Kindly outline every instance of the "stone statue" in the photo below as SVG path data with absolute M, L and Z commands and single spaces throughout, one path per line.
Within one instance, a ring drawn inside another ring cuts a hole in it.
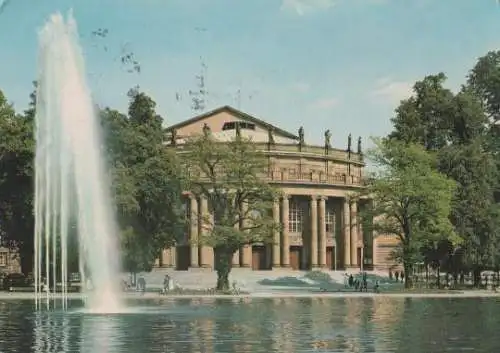
M 177 130 L 175 129 L 174 128 L 171 132 L 171 136 L 170 138 L 171 142 L 171 146 L 176 146 L 177 134 Z
M 241 127 L 239 122 L 236 122 L 235 125 L 235 129 L 236 137 L 241 137 Z
M 304 128 L 301 126 L 298 131 L 299 137 L 299 142 L 301 145 L 304 144 Z
M 362 140 L 361 135 L 358 139 L 357 148 L 357 153 L 360 154 L 362 153 Z
M 209 127 L 206 122 L 203 127 L 203 134 L 206 136 L 210 135 L 211 131 L 210 127 Z
M 329 129 L 327 130 L 326 130 L 324 134 L 325 144 L 325 148 L 330 148 L 331 146 L 330 139 L 331 141 L 331 133 Z
M 348 138 L 348 143 L 347 150 L 350 151 L 352 150 L 352 135 L 353 134 L 349 133 Z
M 268 143 L 273 144 L 275 143 L 274 136 L 274 131 L 273 127 L 269 127 L 268 130 Z

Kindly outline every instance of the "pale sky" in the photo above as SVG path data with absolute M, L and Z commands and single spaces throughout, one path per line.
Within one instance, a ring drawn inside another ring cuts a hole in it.
M 495 0 L 118 0 L 0 0 L 0 87 L 19 110 L 26 108 L 36 71 L 37 30 L 53 11 L 66 13 L 71 7 L 79 24 L 82 45 L 86 56 L 88 77 L 97 103 L 125 110 L 127 103 L 126 91 L 137 84 L 158 102 L 158 111 L 169 125 L 193 116 L 188 91 L 196 89 L 195 75 L 201 70 L 200 55 L 206 64 L 207 110 L 227 104 L 295 133 L 300 126 L 304 126 L 307 141 L 322 143 L 324 129 L 332 130 L 334 147 L 345 148 L 348 133 L 368 139 L 372 135 L 383 135 L 390 130 L 390 119 L 399 101 L 409 95 L 413 82 L 425 75 L 444 71 L 449 77 L 449 87 L 457 88 L 480 55 L 500 47 L 500 8 Z M 129 73 L 119 59 L 123 50 L 132 51 L 141 65 L 141 73 Z M 106 28 L 109 32 L 105 38 L 91 35 L 98 28 Z

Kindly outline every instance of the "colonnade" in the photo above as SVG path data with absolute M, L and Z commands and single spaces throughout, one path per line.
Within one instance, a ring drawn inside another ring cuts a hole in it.
M 309 211 L 308 224 L 303 224 L 303 231 L 309 231 L 309 236 L 302 237 L 303 241 L 301 245 L 303 249 L 308 249 L 308 262 L 311 268 L 327 268 L 327 244 L 326 215 L 328 200 L 326 196 L 311 195 L 308 202 Z M 188 229 L 190 268 L 214 268 L 214 253 L 211 247 L 199 244 L 199 239 L 207 229 L 205 229 L 201 220 L 210 216 L 207 198 L 189 195 L 189 216 L 190 220 Z M 341 222 L 340 233 L 333 243 L 341 260 L 340 267 L 359 267 L 358 254 L 358 247 L 362 246 L 359 242 L 360 228 L 356 221 L 357 203 L 351 201 L 347 198 L 343 198 L 341 210 L 342 214 L 340 218 Z M 272 268 L 290 268 L 290 259 L 291 235 L 289 228 L 289 221 L 290 201 L 293 195 L 286 195 L 274 201 L 273 208 L 273 217 L 275 222 L 282 222 L 282 230 L 273 232 L 273 243 L 270 247 L 271 259 Z M 252 246 L 247 245 L 239 249 L 233 256 L 233 267 L 252 267 Z M 159 262 L 164 266 L 176 266 L 178 253 L 172 248 L 163 250 L 162 258 Z

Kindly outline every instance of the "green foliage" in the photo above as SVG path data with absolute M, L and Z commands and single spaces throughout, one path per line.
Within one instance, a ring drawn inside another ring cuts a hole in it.
M 446 132 L 449 126 L 450 121 L 444 117 L 450 116 L 451 110 L 451 103 L 453 96 L 451 91 L 442 86 L 447 77 L 442 73 L 438 73 L 440 74 L 427 76 L 421 81 L 417 81 L 413 87 L 414 95 L 408 99 L 401 102 L 400 106 L 396 110 L 396 115 L 392 120 L 394 127 L 394 131 L 389 137 L 409 143 L 417 143 L 421 144 L 430 150 L 438 149 L 446 144 L 448 137 Z
M 190 139 L 184 147 L 182 158 L 188 177 L 188 189 L 194 193 L 208 200 L 210 215 L 202 215 L 202 227 L 204 231 L 198 240 L 203 244 L 213 247 L 216 259 L 215 268 L 219 274 L 218 289 L 227 289 L 232 256 L 240 247 L 248 244 L 272 242 L 272 232 L 280 227 L 273 221 L 272 210 L 274 199 L 279 196 L 277 190 L 262 178 L 267 175 L 268 160 L 265 155 L 257 150 L 255 145 L 249 140 L 238 137 L 228 143 L 220 143 L 212 135 L 208 135 Z
M 31 256 L 33 249 L 33 228 L 34 224 L 33 213 L 33 159 L 34 155 L 33 120 L 31 116 L 16 114 L 13 107 L 8 102 L 6 98 L 0 90 L 0 138 L 0 234 L 3 243 L 19 250 L 22 256 L 22 267 L 27 273 L 31 265 Z
M 368 180 L 364 196 L 372 200 L 368 207 L 363 207 L 360 217 L 371 221 L 362 223 L 377 234 L 394 235 L 400 240 L 396 255 L 398 259 L 403 263 L 406 273 L 411 273 L 413 263 L 418 260 L 420 248 L 430 244 L 435 244 L 444 239 L 456 242 L 460 240 L 455 234 L 452 226 L 448 218 L 451 210 L 451 201 L 456 184 L 435 169 L 436 163 L 435 157 L 432 153 L 426 152 L 419 144 L 408 144 L 391 139 L 381 140 L 374 140 L 376 148 L 368 152 L 367 156 L 380 170 Z M 408 286 L 410 278 L 406 277 L 405 281 Z
M 496 119 L 500 118 L 500 51 L 490 51 L 478 60 L 476 64 L 469 74 L 467 83 L 477 94 L 485 104 L 485 107 L 488 114 L 496 120 Z
M 498 82 L 500 75 L 500 52 L 491 52 L 479 59 L 469 75 L 467 84 L 456 94 L 443 87 L 446 77 L 442 74 L 428 76 L 415 84 L 413 97 L 401 103 L 393 120 L 394 130 L 389 137 L 395 140 L 420 144 L 427 150 L 436 152 L 438 170 L 456 181 L 457 185 L 453 198 L 450 219 L 461 242 L 461 247 L 450 252 L 438 251 L 437 247 L 425 247 L 425 257 L 432 253 L 438 263 L 449 262 L 454 264 L 454 271 L 465 268 L 474 269 L 476 273 L 484 268 L 498 266 L 498 234 L 500 230 L 498 205 L 495 201 L 495 193 L 498 187 L 500 164 L 499 153 L 498 132 L 489 126 L 489 117 L 498 118 L 498 110 L 500 106 L 500 86 Z
M 112 167 L 112 178 L 119 222 L 122 229 L 122 252 L 124 267 L 131 272 L 150 270 L 163 249 L 174 245 L 177 239 L 181 237 L 185 229 L 184 214 L 182 202 L 183 178 L 177 157 L 163 146 L 164 135 L 161 123 L 163 119 L 156 114 L 154 101 L 145 94 L 136 90 L 129 91 L 130 103 L 128 117 L 111 109 L 104 109 L 101 113 L 103 125 L 106 135 L 109 162 Z

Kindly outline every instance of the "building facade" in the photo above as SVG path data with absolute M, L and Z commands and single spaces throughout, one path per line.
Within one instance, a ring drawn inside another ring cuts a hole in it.
M 6 247 L 0 247 L 0 274 L 19 273 L 21 272 L 21 268 L 20 259 L 18 252 L 10 249 Z
M 358 211 L 364 206 L 363 202 L 354 202 L 350 196 L 361 190 L 364 164 L 360 138 L 354 146 L 350 135 L 344 149 L 333 148 L 330 143 L 330 133 L 326 130 L 324 145 L 320 146 L 308 144 L 304 138 L 304 131 L 301 127 L 297 135 L 286 131 L 231 107 L 225 106 L 167 128 L 171 136 L 169 148 L 181 148 L 187 137 L 200 134 L 208 128 L 215 139 L 224 142 L 235 138 L 237 130 L 244 137 L 250 138 L 267 156 L 269 164 L 266 180 L 281 190 L 283 196 L 274 201 L 273 218 L 282 224 L 282 231 L 273 235 L 275 241 L 270 245 L 249 245 L 242 248 L 233 256 L 233 267 L 244 267 L 256 270 L 270 270 L 280 268 L 289 268 L 297 270 L 307 270 L 317 268 L 337 270 L 349 268 L 363 268 L 386 267 L 390 265 L 388 255 L 395 244 L 390 238 L 375 238 L 371 232 L 364 230 L 356 220 Z M 156 265 L 160 267 L 173 267 L 180 271 L 192 268 L 214 268 L 214 254 L 210 247 L 198 245 L 197 238 L 202 231 L 200 218 L 209 213 L 208 201 L 186 191 L 185 200 L 187 216 L 190 220 L 185 238 L 175 248 L 165 249 Z

